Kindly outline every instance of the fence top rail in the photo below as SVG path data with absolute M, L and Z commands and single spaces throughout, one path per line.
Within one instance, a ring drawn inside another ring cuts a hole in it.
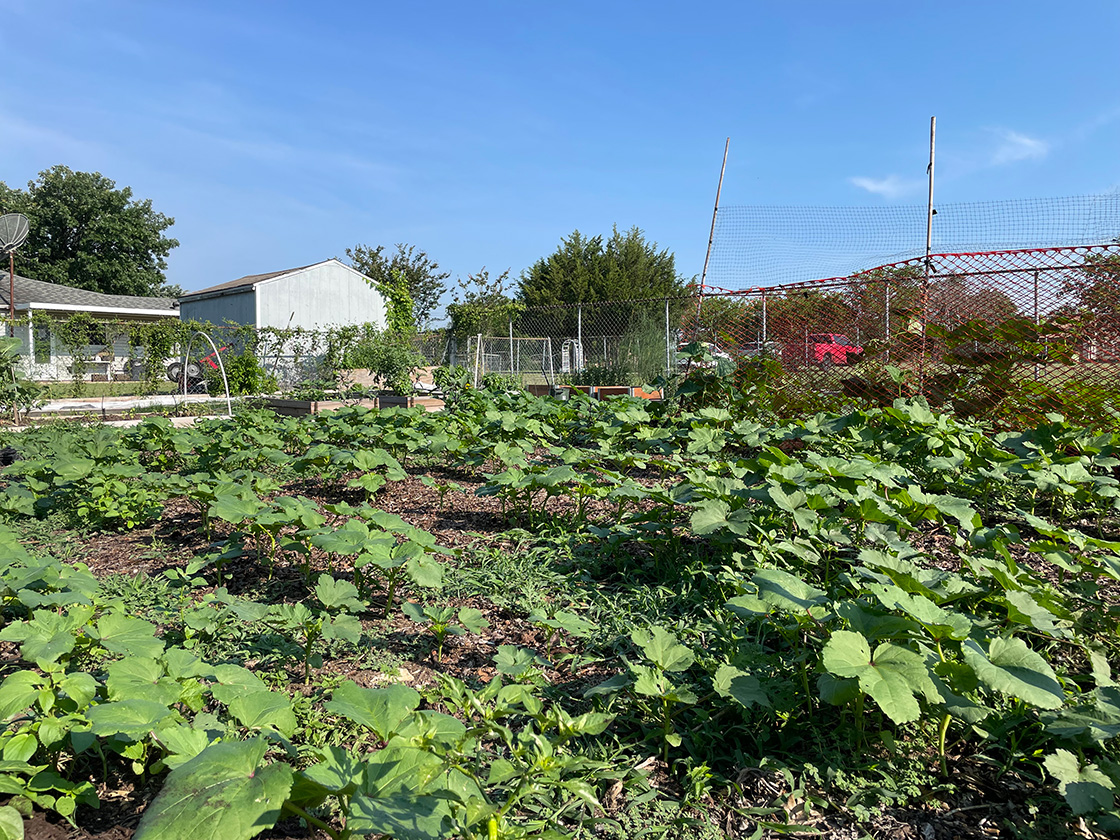
M 1076 263 L 1071 262 L 1069 258 L 1096 255 L 1120 255 L 1120 242 L 1099 245 L 930 254 L 930 278 L 970 275 L 989 275 L 1038 271 L 1058 271 L 1081 267 Z M 724 296 L 753 297 L 776 293 L 810 291 L 847 286 L 856 283 L 890 283 L 894 278 L 882 273 L 909 268 L 925 269 L 927 259 L 923 256 L 864 270 L 848 276 L 823 278 L 817 280 L 733 290 L 705 285 L 698 293 L 703 296 Z M 1012 267 L 984 268 L 984 263 L 996 264 L 1000 261 L 1019 260 L 1023 264 Z

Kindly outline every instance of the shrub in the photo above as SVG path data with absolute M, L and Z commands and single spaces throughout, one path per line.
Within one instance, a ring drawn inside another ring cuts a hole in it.
M 396 394 L 407 395 L 413 392 L 412 376 L 425 359 L 413 348 L 410 336 L 394 331 L 381 331 L 372 331 L 362 336 L 358 342 L 348 350 L 344 358 L 344 367 L 368 369 L 384 389 Z
M 605 364 L 588 365 L 571 375 L 571 384 L 587 386 L 606 386 L 627 385 L 632 383 L 634 376 L 628 365 L 620 363 L 610 364 Z
M 266 372 L 255 355 L 247 352 L 237 355 L 224 356 L 222 360 L 224 365 L 231 395 L 253 395 L 275 391 L 278 387 L 276 378 Z M 222 386 L 220 372 L 206 366 L 208 386 L 211 393 L 216 393 Z

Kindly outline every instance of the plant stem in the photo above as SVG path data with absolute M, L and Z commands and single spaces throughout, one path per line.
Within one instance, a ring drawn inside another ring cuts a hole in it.
M 311 815 L 303 809 L 285 800 L 281 809 L 285 809 L 304 820 L 309 824 L 327 833 L 334 840 L 344 840 L 343 834 L 333 829 L 326 823 Z
M 946 752 L 946 737 L 951 718 L 950 714 L 946 713 L 940 722 L 938 732 L 938 746 L 941 770 L 942 777 L 947 777 L 948 775 Z

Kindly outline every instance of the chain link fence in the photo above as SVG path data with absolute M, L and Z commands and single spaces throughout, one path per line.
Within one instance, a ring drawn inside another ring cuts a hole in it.
M 1120 407 L 1120 244 L 1096 246 L 943 254 L 886 265 L 847 277 L 702 294 L 686 299 L 629 301 L 529 309 L 507 323 L 506 335 L 472 336 L 454 360 L 471 370 L 476 383 L 493 374 L 515 378 L 520 384 L 641 385 L 681 371 L 678 350 L 694 340 L 733 370 L 732 379 L 765 380 L 768 392 L 789 411 L 870 403 L 887 404 L 898 396 L 924 395 L 935 407 L 965 415 L 1038 421 L 1053 410 L 1095 421 L 1108 421 Z
M 897 396 L 922 394 L 934 405 L 972 416 L 1009 415 L 1040 421 L 1048 411 L 1083 413 L 1103 420 L 1120 406 L 1120 245 L 935 255 L 868 270 L 852 277 L 745 290 L 741 293 L 699 296 L 684 331 L 715 344 L 734 359 L 762 355 L 775 361 L 780 386 L 788 402 L 823 406 L 836 397 L 884 403 Z
M 523 386 L 571 384 L 576 385 L 645 385 L 673 371 L 678 347 L 683 340 L 682 316 L 695 302 L 691 299 L 620 301 L 578 305 L 528 308 L 507 322 L 507 335 L 470 335 L 462 353 L 456 353 L 455 362 L 469 369 L 476 385 L 489 376 L 510 377 Z

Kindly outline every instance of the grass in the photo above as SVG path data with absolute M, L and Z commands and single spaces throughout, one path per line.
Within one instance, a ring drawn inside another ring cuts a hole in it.
M 82 386 L 82 398 L 87 397 L 149 396 L 176 393 L 178 389 L 175 383 L 164 381 L 156 383 L 154 389 L 145 381 L 112 381 L 110 382 L 85 382 Z M 43 395 L 45 399 L 58 399 L 71 398 L 73 394 L 73 382 L 52 382 L 44 385 Z

